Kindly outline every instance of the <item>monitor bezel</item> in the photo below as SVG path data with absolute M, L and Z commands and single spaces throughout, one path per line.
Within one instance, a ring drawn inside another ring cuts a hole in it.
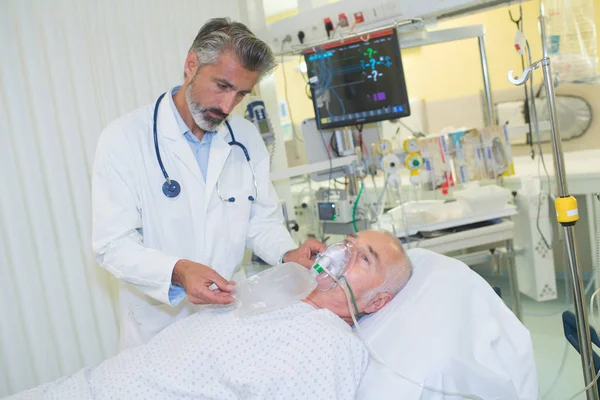
M 353 126 L 401 118 L 410 116 L 410 108 L 401 53 L 400 42 L 396 28 L 388 28 L 368 34 L 368 39 L 364 40 L 364 36 L 357 36 L 350 38 L 325 44 L 319 47 L 323 50 L 327 50 L 363 41 L 369 41 L 378 37 L 391 36 L 395 38 L 394 43 L 396 50 L 396 61 L 399 69 L 400 69 L 404 84 L 400 90 L 403 90 L 406 98 L 406 103 L 402 112 L 391 113 L 379 115 L 367 116 L 351 120 L 335 121 L 322 124 L 319 116 L 314 85 L 310 85 L 311 97 L 316 122 L 319 130 L 325 130 L 344 127 Z M 306 63 L 308 67 L 308 57 L 312 54 L 316 54 L 316 48 L 303 51 L 305 64 Z M 307 70 L 307 75 L 310 82 L 310 75 Z

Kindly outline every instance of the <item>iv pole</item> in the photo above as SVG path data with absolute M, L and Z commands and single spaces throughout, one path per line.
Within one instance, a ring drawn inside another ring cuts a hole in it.
M 520 78 L 513 78 L 513 70 L 509 71 L 508 76 L 509 81 L 516 85 L 523 85 L 530 77 L 533 70 L 541 67 L 543 71 L 544 82 L 551 125 L 551 132 L 552 144 L 558 193 L 555 203 L 557 215 L 557 220 L 562 226 L 566 241 L 566 248 L 569 261 L 570 275 L 573 288 L 575 312 L 583 373 L 585 384 L 590 387 L 586 391 L 587 400 L 598 400 L 598 388 L 595 382 L 595 370 L 592 355 L 592 349 L 590 335 L 590 329 L 586 307 L 583 282 L 577 256 L 574 227 L 579 217 L 576 199 L 568 194 L 568 190 L 562 145 L 556 108 L 550 58 L 547 56 L 543 3 L 540 1 L 540 23 L 542 38 L 543 58 L 526 68 Z

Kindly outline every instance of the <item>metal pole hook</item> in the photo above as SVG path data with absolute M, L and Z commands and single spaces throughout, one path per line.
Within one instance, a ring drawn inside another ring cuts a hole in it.
M 528 80 L 531 75 L 532 71 L 540 67 L 542 59 L 535 62 L 529 66 L 525 68 L 521 76 L 516 78 L 514 75 L 514 70 L 510 70 L 508 73 L 508 80 L 513 84 L 519 86 L 524 84 Z

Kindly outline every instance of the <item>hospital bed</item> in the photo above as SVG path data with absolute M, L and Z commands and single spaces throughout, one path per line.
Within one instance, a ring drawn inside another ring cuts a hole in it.
M 503 302 L 486 281 L 460 261 L 423 249 L 409 249 L 408 253 L 414 267 L 413 276 L 405 288 L 385 307 L 377 313 L 361 319 L 360 324 L 364 337 L 378 354 L 397 371 L 417 382 L 447 391 L 471 394 L 487 399 L 538 399 L 538 383 L 530 334 Z M 357 399 L 431 399 L 454 398 L 430 391 L 400 378 L 391 369 L 371 359 L 366 373 L 360 383 Z

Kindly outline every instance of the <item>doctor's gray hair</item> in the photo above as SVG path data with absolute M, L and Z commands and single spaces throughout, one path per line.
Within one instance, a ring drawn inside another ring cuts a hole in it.
M 386 273 L 383 283 L 379 286 L 369 291 L 362 296 L 362 300 L 366 303 L 375 297 L 378 293 L 388 293 L 394 296 L 407 284 L 411 277 L 413 272 L 413 265 L 404 248 L 401 241 L 393 234 L 386 231 L 382 231 L 388 236 L 393 239 L 399 251 L 398 256 L 394 258 L 393 264 L 386 266 Z
M 241 65 L 245 68 L 251 71 L 258 71 L 261 78 L 271 73 L 276 68 L 276 62 L 275 57 L 271 49 L 266 43 L 259 39 L 243 24 L 239 22 L 233 22 L 228 18 L 214 18 L 205 23 L 198 33 L 192 44 L 190 50 L 195 52 L 199 60 L 200 67 L 215 63 L 219 55 L 226 51 L 232 51 L 236 56 Z

